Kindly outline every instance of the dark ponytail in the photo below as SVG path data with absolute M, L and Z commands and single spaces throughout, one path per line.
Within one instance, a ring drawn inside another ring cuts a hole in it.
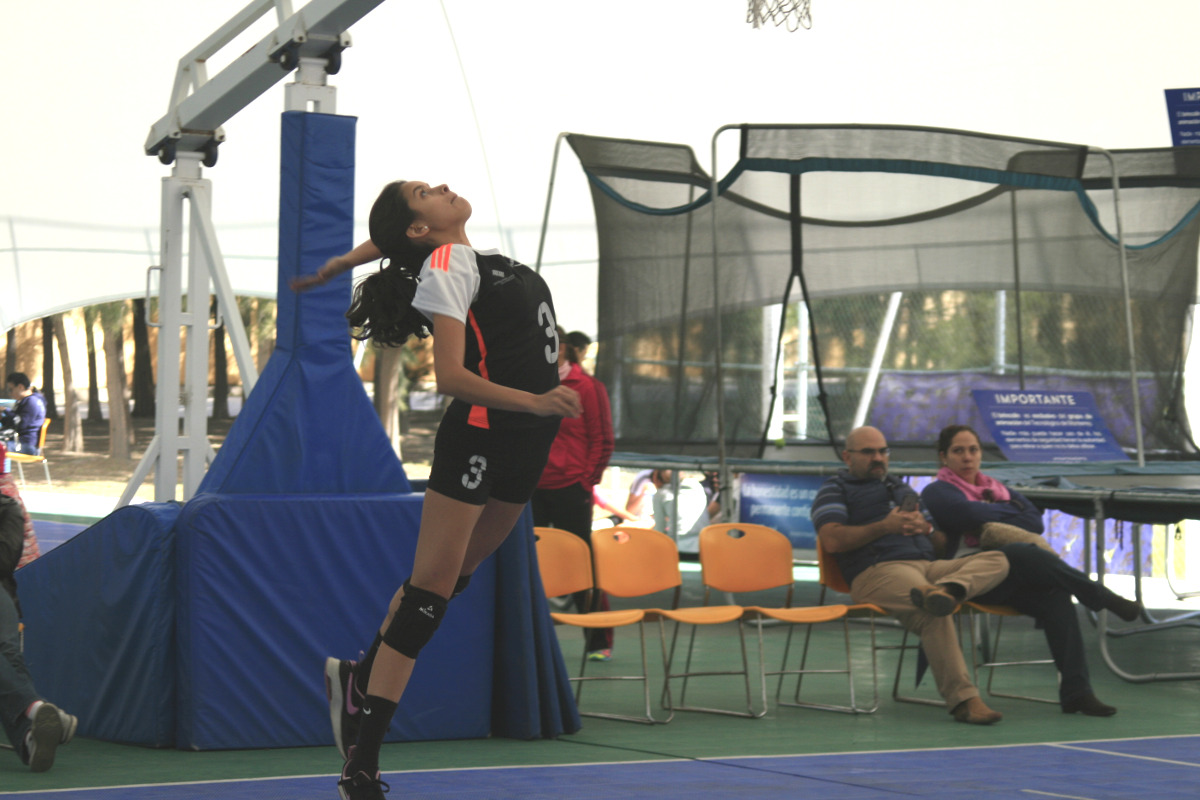
M 380 270 L 368 276 L 355 287 L 350 307 L 346 313 L 353 337 L 360 340 L 371 339 L 378 346 L 401 346 L 412 336 L 424 338 L 430 335 L 432 322 L 412 306 L 422 264 L 433 250 L 413 242 L 406 233 L 415 219 L 402 190 L 403 181 L 394 181 L 385 187 L 373 205 L 369 218 L 369 232 L 372 241 L 384 256 Z

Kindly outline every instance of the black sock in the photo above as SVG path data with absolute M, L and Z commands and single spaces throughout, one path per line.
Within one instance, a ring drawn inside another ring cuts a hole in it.
M 364 657 L 355 668 L 353 686 L 360 696 L 366 695 L 373 663 L 383 640 L 382 635 L 377 632 L 374 641 Z
M 354 754 L 354 760 L 358 768 L 372 776 L 378 771 L 378 761 L 380 749 L 398 703 L 373 695 L 367 695 L 363 703 L 363 713 Z

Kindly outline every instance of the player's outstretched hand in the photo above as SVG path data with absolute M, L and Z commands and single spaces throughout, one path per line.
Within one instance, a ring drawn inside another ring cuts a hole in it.
M 324 284 L 345 270 L 341 256 L 335 256 L 327 261 L 316 273 L 298 276 L 289 281 L 289 286 L 292 291 L 299 293 Z
M 561 385 L 545 393 L 537 396 L 537 404 L 533 412 L 539 416 L 553 416 L 578 417 L 582 412 L 582 406 L 578 393 L 567 387 Z

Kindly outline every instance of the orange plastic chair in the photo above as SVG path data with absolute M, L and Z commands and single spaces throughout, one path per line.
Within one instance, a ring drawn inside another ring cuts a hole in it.
M 45 446 L 48 428 L 52 420 L 47 417 L 43 422 L 39 432 L 38 443 L 39 455 L 33 455 L 8 451 L 8 458 L 17 465 L 21 485 L 25 485 L 25 481 L 23 469 L 23 464 L 28 463 L 32 464 L 41 463 L 44 469 L 47 484 L 52 486 L 48 464 L 45 454 Z
M 786 704 L 831 710 L 869 713 L 878 707 L 877 675 L 873 675 L 874 703 L 869 709 L 857 706 L 847 618 L 851 613 L 851 606 L 842 604 L 792 607 L 794 588 L 792 543 L 784 534 L 767 526 L 745 523 L 721 523 L 705 527 L 700 533 L 699 544 L 706 604 L 712 590 L 733 594 L 761 591 L 783 587 L 787 588 L 784 605 L 780 607 L 746 606 L 745 620 L 757 622 L 760 666 L 761 710 L 751 716 L 762 716 L 767 710 L 766 676 L 779 676 L 780 687 L 786 675 L 796 675 L 799 684 L 805 674 L 844 674 L 849 682 L 850 705 L 846 706 L 798 702 L 799 686 L 797 690 L 797 702 Z M 796 625 L 810 626 L 837 620 L 842 621 L 846 653 L 846 669 L 787 669 L 787 659 Z M 789 625 L 783 661 L 779 670 L 767 671 L 765 665 L 762 620 L 775 620 Z M 883 612 L 877 606 L 854 606 L 854 615 L 867 616 Z
M 594 591 L 591 551 L 586 541 L 569 532 L 549 527 L 534 527 L 539 568 L 546 597 L 556 597 Z M 582 614 L 550 612 L 554 623 L 588 629 L 638 626 L 642 660 L 642 673 L 638 675 L 600 676 L 586 676 L 587 654 L 585 647 L 578 677 L 569 678 L 576 684 L 576 704 L 580 704 L 584 682 L 638 680 L 643 683 L 644 715 L 638 716 L 610 713 L 580 711 L 580 715 L 651 724 L 661 722 L 652 715 L 644 631 L 645 612 L 639 609 L 600 611 Z
M 752 708 L 748 660 L 744 646 L 742 650 L 742 670 L 732 672 L 690 671 L 690 663 L 683 673 L 671 672 L 680 624 L 693 626 L 724 624 L 736 622 L 741 626 L 745 610 L 739 605 L 727 605 L 679 608 L 682 584 L 677 546 L 671 537 L 652 529 L 618 526 L 594 531 L 591 538 L 598 588 L 615 597 L 638 597 L 669 591 L 673 592 L 671 608 L 646 609 L 648 620 L 655 619 L 659 621 L 664 660 L 664 682 L 662 703 L 672 719 L 676 710 L 700 711 L 725 715 L 746 716 L 745 712 L 724 709 L 674 704 L 670 686 L 672 680 L 717 675 L 743 675 L 747 707 Z M 666 642 L 664 619 L 676 622 L 669 649 Z

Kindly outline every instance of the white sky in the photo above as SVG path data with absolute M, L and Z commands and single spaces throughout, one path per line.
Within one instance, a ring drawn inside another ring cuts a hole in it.
M 489 184 L 463 81 L 439 0 L 387 0 L 353 27 L 341 72 L 329 81 L 338 88 L 338 113 L 359 117 L 356 216 L 361 222 L 381 185 L 397 177 L 447 182 L 477 209 L 471 240 L 478 246 L 497 245 L 493 189 L 505 227 L 540 225 L 556 136 L 563 131 L 688 143 L 708 165 L 711 137 L 720 125 L 743 122 L 917 124 L 1121 148 L 1171 145 L 1163 89 L 1200 86 L 1200 4 L 1192 0 L 1010 0 L 1001 4 L 976 0 L 812 0 L 813 30 L 754 29 L 745 22 L 745 0 L 503 0 L 444 0 L 479 117 L 493 184 Z M 141 152 L 151 124 L 164 115 L 178 59 L 247 4 L 242 0 L 0 1 L 7 36 L 0 63 L 7 80 L 4 126 L 0 126 L 0 216 L 158 228 L 159 182 L 170 170 Z M 218 165 L 204 173 L 214 183 L 214 216 L 218 225 L 272 222 L 277 209 L 279 115 L 288 78 L 227 122 Z M 551 223 L 590 222 L 591 205 L 577 162 L 568 150 L 560 162 Z M 257 28 L 209 65 L 209 76 L 268 31 Z M 571 255 L 549 242 L 547 259 Z M 520 247 L 516 256 L 530 262 L 536 253 Z

